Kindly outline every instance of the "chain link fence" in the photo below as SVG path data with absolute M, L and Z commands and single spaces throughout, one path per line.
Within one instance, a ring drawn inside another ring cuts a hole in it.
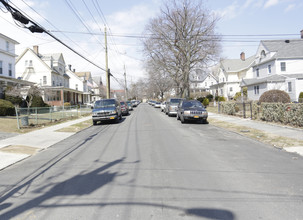
M 250 102 L 219 102 L 218 105 L 218 113 L 220 113 L 232 115 L 245 118 L 249 118 L 253 119 L 253 103 L 249 101 Z
M 82 105 L 78 106 L 78 105 L 74 106 L 63 106 L 65 107 L 60 106 L 46 107 L 23 108 L 16 108 L 16 116 L 18 129 L 25 127 L 38 125 L 50 123 L 65 119 L 79 117 L 84 115 L 88 115 L 92 113 L 92 110 L 90 106 Z

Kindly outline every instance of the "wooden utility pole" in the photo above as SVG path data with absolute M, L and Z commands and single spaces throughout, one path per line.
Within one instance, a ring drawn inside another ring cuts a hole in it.
M 126 73 L 125 65 L 124 63 L 124 72 L 125 86 L 125 97 L 126 101 L 125 99 L 126 102 L 128 100 L 127 87 Z
M 106 70 L 106 84 L 107 82 L 106 92 L 107 96 L 106 96 L 108 100 L 110 97 L 110 73 L 108 67 L 108 56 L 107 41 L 107 30 L 105 26 L 105 54 Z

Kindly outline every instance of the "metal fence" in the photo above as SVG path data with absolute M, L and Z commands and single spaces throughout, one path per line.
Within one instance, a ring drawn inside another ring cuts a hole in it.
M 77 106 L 67 106 L 61 107 L 63 106 L 44 107 L 22 108 L 16 108 L 16 112 L 17 124 L 19 130 L 22 127 L 24 127 L 44 124 L 54 122 L 59 120 L 83 116 L 81 115 L 86 115 L 91 114 L 92 111 L 91 107 L 84 105 L 79 105 L 81 106 L 75 105 Z

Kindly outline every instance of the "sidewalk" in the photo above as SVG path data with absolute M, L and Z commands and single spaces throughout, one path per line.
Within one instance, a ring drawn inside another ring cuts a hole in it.
M 239 117 L 231 116 L 220 114 L 213 113 L 209 112 L 209 118 L 213 118 L 213 119 L 226 122 L 231 123 L 242 126 L 245 126 L 254 129 L 266 132 L 267 133 L 277 135 L 283 137 L 290 138 L 298 140 L 303 141 L 303 129 L 299 128 L 295 128 L 283 125 L 273 124 L 255 120 L 241 118 Z M 290 147 L 282 148 L 286 151 L 290 152 L 297 153 L 302 156 L 303 156 L 303 146 L 296 146 L 294 147 Z
M 2 150 L 8 147 L 27 148 L 38 151 L 45 149 L 71 136 L 76 133 L 70 132 L 58 132 L 57 130 L 91 119 L 91 116 L 89 116 L 78 119 L 51 126 L 34 131 L 24 134 L 20 134 L 15 136 L 0 140 L 0 149 Z M 13 153 L 0 151 L 0 170 L 1 170 L 19 161 L 31 156 L 30 152 L 26 154 L 24 153 Z

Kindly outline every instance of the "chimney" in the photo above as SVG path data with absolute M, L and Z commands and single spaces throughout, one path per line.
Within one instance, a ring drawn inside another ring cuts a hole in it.
M 303 30 L 300 31 L 301 35 L 301 39 L 303 39 Z
M 34 48 L 33 49 L 36 54 L 39 55 L 39 47 L 40 46 L 36 45 L 32 47 Z
M 70 64 L 68 66 L 68 68 L 71 72 L 71 69 L 72 65 Z
M 245 61 L 245 53 L 243 51 L 240 55 L 240 59 L 243 61 Z

